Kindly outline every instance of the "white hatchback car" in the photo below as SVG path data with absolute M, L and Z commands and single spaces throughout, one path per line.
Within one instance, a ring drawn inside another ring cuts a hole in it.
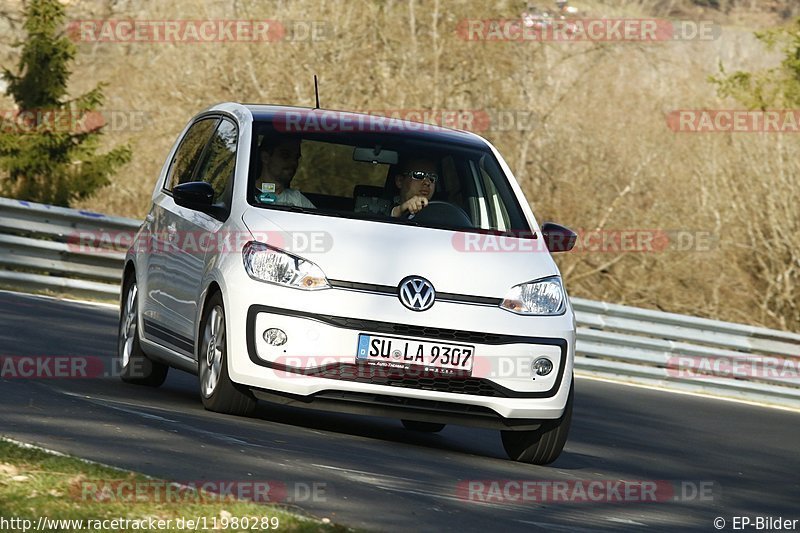
M 118 340 L 123 381 L 159 387 L 171 366 L 199 375 L 201 397 L 206 409 L 240 415 L 251 414 L 258 399 L 288 405 L 399 418 L 409 430 L 436 432 L 449 423 L 500 429 L 507 455 L 518 461 L 546 464 L 557 459 L 566 441 L 572 413 L 575 320 L 551 252 L 571 250 L 576 234 L 554 223 L 539 227 L 510 169 L 492 145 L 476 134 L 383 117 L 303 108 L 225 103 L 198 114 L 184 129 L 162 168 L 152 196 L 152 206 L 125 259 Z

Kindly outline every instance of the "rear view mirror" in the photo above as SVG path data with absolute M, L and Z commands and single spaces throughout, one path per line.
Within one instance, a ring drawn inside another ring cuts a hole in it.
M 379 163 L 393 165 L 397 164 L 398 160 L 398 154 L 396 151 L 381 149 L 381 145 L 376 145 L 374 148 L 370 147 L 358 147 L 354 148 L 353 158 L 355 161 L 368 162 L 375 164 Z
M 546 222 L 541 226 L 541 231 L 548 249 L 551 253 L 560 252 L 564 252 L 572 250 L 577 240 L 577 234 L 568 228 L 551 222 Z

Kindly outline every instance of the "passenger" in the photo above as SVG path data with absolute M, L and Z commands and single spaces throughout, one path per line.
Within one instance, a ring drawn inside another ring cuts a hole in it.
M 273 137 L 265 136 L 259 146 L 259 154 L 261 165 L 261 171 L 255 182 L 255 195 L 256 201 L 263 204 L 297 206 L 307 208 L 315 208 L 314 204 L 309 200 L 298 190 L 290 187 L 291 182 L 297 170 L 299 161 L 301 156 L 300 139 L 288 137 Z
M 436 164 L 432 160 L 421 158 L 414 158 L 402 162 L 395 176 L 395 184 L 399 190 L 399 194 L 394 199 L 394 206 L 391 210 L 391 217 L 398 217 L 417 214 L 428 205 L 434 193 L 438 177 Z

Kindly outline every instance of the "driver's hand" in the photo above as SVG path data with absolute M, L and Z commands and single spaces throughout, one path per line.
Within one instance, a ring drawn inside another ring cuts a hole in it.
M 403 212 L 407 211 L 412 214 L 416 214 L 417 213 L 427 206 L 429 201 L 426 197 L 417 195 L 411 198 L 402 204 L 401 207 Z

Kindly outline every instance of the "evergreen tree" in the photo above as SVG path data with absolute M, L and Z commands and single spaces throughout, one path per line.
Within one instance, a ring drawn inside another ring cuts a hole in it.
M 16 45 L 21 51 L 17 75 L 4 68 L 3 79 L 8 83 L 7 94 L 15 100 L 18 110 L 0 118 L 0 192 L 5 196 L 64 206 L 88 196 L 109 183 L 109 176 L 131 159 L 131 149 L 126 146 L 117 147 L 105 153 L 97 154 L 102 133 L 102 120 L 98 110 L 103 103 L 102 84 L 74 99 L 67 99 L 69 66 L 76 53 L 75 45 L 61 32 L 65 19 L 65 12 L 58 0 L 30 0 L 24 11 L 24 29 L 28 38 Z

